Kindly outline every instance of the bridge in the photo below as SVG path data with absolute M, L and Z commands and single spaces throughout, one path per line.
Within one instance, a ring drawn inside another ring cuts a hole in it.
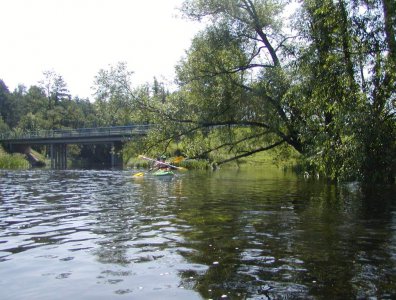
M 32 145 L 50 145 L 51 168 L 56 169 L 67 169 L 67 144 L 111 144 L 111 167 L 122 165 L 122 158 L 119 154 L 123 143 L 131 140 L 135 137 L 145 135 L 152 125 L 146 124 L 135 124 L 137 125 L 107 127 L 89 128 L 70 129 L 50 130 L 43 130 L 23 132 L 10 132 L 0 134 L 0 142 L 9 146 L 12 151 L 17 148 L 26 148 Z

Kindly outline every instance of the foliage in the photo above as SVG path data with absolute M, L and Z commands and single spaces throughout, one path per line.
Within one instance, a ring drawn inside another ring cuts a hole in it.
M 64 101 L 70 100 L 71 96 L 68 90 L 67 85 L 62 76 L 57 74 L 53 70 L 43 71 L 44 79 L 39 82 L 40 86 L 42 90 L 45 94 L 48 100 L 48 107 L 51 109 L 55 105 L 59 104 L 59 102 Z
M 16 130 L 16 129 L 24 131 L 57 129 L 66 128 L 92 127 L 98 123 L 99 118 L 93 104 L 87 99 L 64 97 L 59 86 L 51 89 L 51 85 L 47 84 L 46 88 L 54 91 L 49 93 L 43 87 L 35 86 L 31 86 L 28 90 L 25 86 L 20 86 L 12 93 L 8 92 L 8 88 L 4 90 L 0 107 L 0 113 L 6 125 L 10 128 Z M 60 86 L 64 86 L 64 81 Z M 55 82 L 59 84 L 59 80 Z
M 9 127 L 8 126 L 4 121 L 2 117 L 0 115 L 0 133 L 3 133 L 9 131 Z
M 44 72 L 45 78 L 41 81 L 40 86 L 31 86 L 28 90 L 25 86 L 21 85 L 14 91 L 10 93 L 4 82 L 0 80 L 0 132 L 6 132 L 10 130 L 17 132 L 47 130 L 69 128 L 73 128 L 94 127 L 100 124 L 101 117 L 96 110 L 94 104 L 87 99 L 73 98 L 68 94 L 67 86 L 62 77 L 51 70 L 51 72 Z M 76 147 L 71 147 L 69 153 L 76 156 L 81 152 L 81 146 Z
M 94 105 L 97 112 L 100 117 L 99 121 L 101 126 L 126 125 L 139 121 L 139 116 L 135 114 L 134 92 L 133 94 L 130 89 L 132 82 L 132 78 L 133 72 L 128 71 L 126 63 L 120 62 L 115 67 L 111 66 L 108 70 L 104 69 L 101 69 L 95 79 L 95 95 L 96 101 Z
M 189 50 L 176 68 L 179 88 L 176 92 L 158 95 L 160 85 L 155 78 L 152 92 L 148 85 L 133 89 L 131 85 L 131 74 L 123 64 L 102 73 L 97 83 L 100 88 L 99 99 L 106 99 L 106 110 L 113 116 L 119 113 L 111 108 L 112 103 L 122 100 L 125 106 L 130 107 L 135 120 L 146 121 L 158 125 L 129 152 L 172 153 L 171 145 L 177 145 L 178 151 L 191 158 L 204 159 L 218 165 L 280 147 L 283 158 L 292 149 L 299 154 L 300 162 L 306 171 L 319 174 L 333 180 L 343 180 L 392 181 L 395 173 L 395 21 L 395 13 L 389 1 L 303 0 L 289 26 L 281 13 L 290 1 L 263 0 L 259 1 L 241 0 L 220 1 L 185 0 L 182 9 L 185 17 L 206 21 L 207 27 L 196 35 Z
M 165 146 L 176 140 L 186 155 L 214 160 L 219 164 L 287 144 L 301 154 L 302 163 L 309 172 L 318 173 L 333 180 L 358 179 L 370 181 L 393 181 L 395 170 L 395 97 L 394 23 L 394 10 L 384 13 L 388 1 L 329 1 L 305 0 L 293 20 L 293 35 L 287 35 L 279 14 L 287 1 L 203 1 L 193 0 L 184 2 L 183 10 L 186 16 L 195 19 L 206 19 L 208 27 L 196 36 L 186 56 L 177 67 L 180 90 L 159 105 L 151 104 L 149 111 L 162 117 L 155 119 L 160 125 L 148 139 L 148 148 L 160 143 Z M 230 157 L 224 160 L 216 154 L 220 149 Z

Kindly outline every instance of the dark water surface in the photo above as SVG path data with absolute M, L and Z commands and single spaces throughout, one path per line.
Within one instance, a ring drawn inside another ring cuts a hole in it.
M 267 170 L 257 171 L 253 170 L 239 171 L 222 170 L 214 173 L 192 172 L 181 173 L 172 178 L 157 178 L 150 176 L 134 179 L 128 171 L 46 171 L 0 172 L 0 299 L 236 299 L 396 299 L 396 188 L 388 186 L 365 188 L 356 184 L 332 185 Z

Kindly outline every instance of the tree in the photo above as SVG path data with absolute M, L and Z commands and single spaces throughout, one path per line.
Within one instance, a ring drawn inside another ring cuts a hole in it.
M 0 79 L 0 114 L 3 120 L 7 125 L 11 117 L 10 114 L 11 105 L 10 104 L 10 93 L 8 88 L 4 82 L 4 81 Z
M 220 164 L 271 149 L 288 146 L 298 152 L 306 169 L 334 180 L 357 179 L 383 181 L 392 180 L 395 172 L 395 115 L 394 10 L 390 9 L 391 2 L 383 0 L 364 1 L 354 0 L 303 0 L 292 24 L 293 30 L 283 23 L 282 11 L 290 1 L 272 0 L 185 0 L 182 10 L 186 17 L 198 20 L 206 19 L 207 27 L 195 37 L 190 48 L 177 67 L 179 90 L 160 102 L 144 88 L 132 90 L 125 70 L 118 70 L 106 77 L 106 92 L 133 100 L 133 107 L 140 110 L 142 115 L 157 125 L 142 144 L 148 150 L 161 146 L 164 152 L 175 141 L 188 156 L 205 158 Z M 154 82 L 154 91 L 158 91 L 158 82 Z
M 58 105 L 61 101 L 70 100 L 71 98 L 70 92 L 68 90 L 67 85 L 62 76 L 58 74 L 51 70 L 52 71 L 44 71 L 43 73 L 44 79 L 39 82 L 40 86 L 43 90 L 47 97 L 48 101 L 48 105 L 49 109 L 52 109 L 54 105 Z
M 41 88 L 35 85 L 30 87 L 27 91 L 26 95 L 24 96 L 25 100 L 25 105 L 26 111 L 35 114 L 46 111 L 48 109 L 47 102 L 47 98 L 45 94 Z
M 42 118 L 30 112 L 29 113 L 23 116 L 20 120 L 18 124 L 18 128 L 24 131 L 34 131 L 42 129 L 44 126 L 41 124 L 39 123 L 42 123 Z
M 287 78 L 282 70 L 278 56 L 265 31 L 274 32 L 279 24 L 271 17 L 280 14 L 282 6 L 274 2 L 266 3 L 257 10 L 247 1 L 238 2 L 234 1 L 191 1 L 185 3 L 184 11 L 190 16 L 200 18 L 213 15 L 214 23 L 204 32 L 195 38 L 186 58 L 177 68 L 181 88 L 180 92 L 170 97 L 168 103 L 163 104 L 161 118 L 157 118 L 157 122 L 168 123 L 158 127 L 157 135 L 167 144 L 170 139 L 179 140 L 183 137 L 188 153 L 197 157 L 207 157 L 210 152 L 221 149 L 232 154 L 232 160 L 277 146 L 287 141 L 296 148 L 301 148 L 298 136 L 291 129 L 286 113 L 281 106 L 281 96 L 284 91 L 283 82 L 276 89 L 271 81 L 264 82 L 258 78 L 269 78 L 268 74 L 273 74 L 272 79 L 282 80 Z M 152 106 L 146 110 L 156 111 Z M 230 160 L 226 160 L 216 162 L 220 164 Z M 151 143 L 157 143 L 158 139 Z
M 4 121 L 2 117 L 0 115 L 0 133 L 5 133 L 9 131 L 9 127 L 8 126 Z
M 164 83 L 158 81 L 156 77 L 154 77 L 153 85 L 152 90 L 153 94 L 153 98 L 155 98 L 162 102 L 163 104 L 165 101 L 166 97 L 169 93 L 165 91 L 165 87 Z
M 287 2 L 277 1 L 190 1 L 184 1 L 184 12 L 190 17 L 200 19 L 207 17 L 211 19 L 211 25 L 194 40 L 185 60 L 178 67 L 179 82 L 185 92 L 178 107 L 190 106 L 185 111 L 199 112 L 179 121 L 191 125 L 187 133 L 210 129 L 212 133 L 217 132 L 217 143 L 208 143 L 202 153 L 208 153 L 221 149 L 231 154 L 231 158 L 216 162 L 219 164 L 273 148 L 286 143 L 290 145 L 300 152 L 306 151 L 299 129 L 301 121 L 289 98 L 293 80 L 289 63 L 287 37 L 282 33 L 279 15 Z M 178 111 L 178 115 L 187 115 Z
M 373 1 L 360 1 L 352 2 L 350 14 L 354 25 L 352 28 L 357 36 L 355 47 L 355 52 L 359 54 L 360 80 L 360 89 L 364 97 L 363 113 L 359 115 L 356 124 L 356 138 L 361 150 L 360 169 L 363 179 L 370 181 L 393 181 L 396 168 L 396 161 L 395 157 L 396 149 L 395 107 L 396 91 L 396 74 L 395 5 L 394 1 L 380 0 Z
M 184 11 L 187 16 L 198 19 L 209 17 L 211 25 L 196 38 L 185 60 L 179 67 L 180 82 L 187 92 L 183 104 L 194 104 L 199 117 L 178 121 L 194 124 L 198 130 L 204 127 L 216 128 L 220 125 L 247 126 L 254 134 L 242 137 L 235 135 L 224 144 L 231 151 L 248 138 L 256 148 L 245 147 L 237 150 L 230 160 L 286 143 L 299 152 L 307 163 L 307 167 L 332 179 L 358 178 L 368 180 L 386 181 L 394 176 L 395 142 L 394 90 L 395 82 L 393 55 L 394 27 L 388 19 L 394 20 L 394 10 L 386 15 L 386 1 L 373 1 L 369 4 L 365 1 L 327 1 L 307 0 L 303 2 L 296 27 L 296 37 L 286 36 L 282 31 L 281 24 L 276 17 L 282 8 L 281 1 L 184 1 Z M 265 129 L 266 140 L 256 136 L 258 127 Z M 216 150 L 223 145 L 210 145 L 206 152 Z M 232 108 L 244 111 L 243 115 L 236 113 Z M 195 100 L 190 101 L 192 94 L 196 94 Z M 215 91 L 222 91 L 221 96 Z M 216 109 L 223 107 L 223 111 Z
M 108 69 L 101 69 L 95 79 L 94 85 L 95 91 L 95 107 L 99 120 L 101 126 L 127 125 L 140 120 L 140 116 L 137 108 L 138 102 L 136 101 L 135 92 L 132 88 L 132 78 L 133 72 L 129 71 L 125 62 L 119 62 L 116 66 L 112 66 Z

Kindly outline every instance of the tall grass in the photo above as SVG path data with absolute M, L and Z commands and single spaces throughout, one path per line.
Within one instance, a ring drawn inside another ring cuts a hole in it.
M 0 169 L 25 169 L 29 168 L 29 162 L 24 158 L 26 157 L 22 154 L 17 153 L 13 154 L 8 154 L 8 153 L 4 151 L 4 149 L 0 147 Z

